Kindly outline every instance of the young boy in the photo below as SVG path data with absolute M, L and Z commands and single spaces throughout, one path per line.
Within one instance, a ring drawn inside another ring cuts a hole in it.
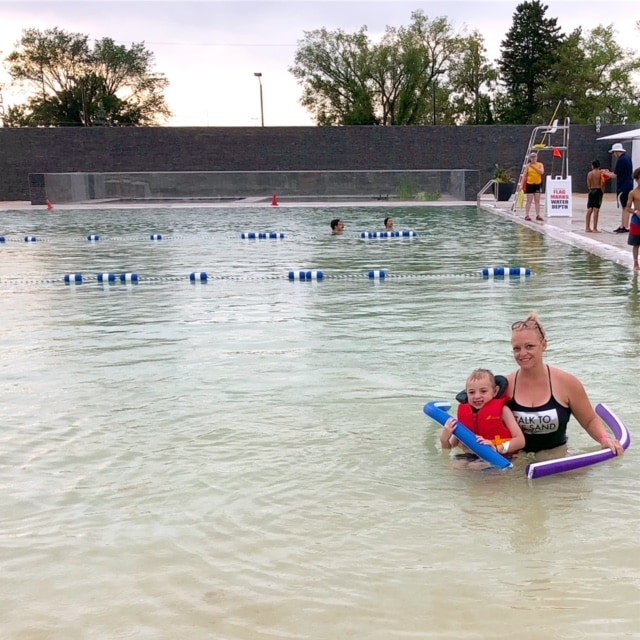
M 585 231 L 588 233 L 600 233 L 598 226 L 599 211 L 601 207 L 603 198 L 603 184 L 605 176 L 600 169 L 600 163 L 597 159 L 591 162 L 592 169 L 587 175 L 587 183 L 588 195 L 586 219 L 586 226 Z M 590 226 L 593 218 L 593 228 Z
M 637 185 L 635 189 L 629 193 L 627 204 L 627 213 L 631 216 L 630 221 L 628 244 L 632 246 L 633 259 L 634 263 L 634 271 L 640 271 L 639 255 L 640 239 L 640 167 L 633 172 L 633 177 Z
M 506 405 L 509 398 L 500 394 L 500 387 L 496 383 L 495 377 L 492 372 L 486 369 L 475 369 L 466 381 L 467 402 L 461 402 L 458 408 L 457 420 L 477 435 L 477 439 L 481 443 L 493 446 L 499 454 L 512 454 L 524 447 L 525 441 L 524 434 L 518 425 L 512 412 Z M 442 449 L 452 449 L 459 445 L 463 447 L 454 434 L 457 421 L 453 417 L 445 424 L 440 438 Z

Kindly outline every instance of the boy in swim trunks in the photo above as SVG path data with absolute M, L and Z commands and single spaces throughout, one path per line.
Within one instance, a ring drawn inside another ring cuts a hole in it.
M 510 399 L 499 392 L 501 391 L 492 372 L 486 369 L 475 369 L 466 381 L 466 402 L 461 402 L 458 408 L 457 421 L 453 418 L 449 419 L 445 425 L 441 434 L 440 441 L 443 449 L 451 449 L 459 446 L 468 451 L 455 436 L 456 425 L 458 421 L 476 434 L 478 442 L 492 446 L 500 454 L 514 453 L 523 447 L 525 443 L 524 434 L 518 425 L 512 412 L 505 404 Z
M 629 234 L 627 242 L 632 248 L 634 267 L 634 271 L 640 271 L 639 255 L 640 239 L 640 167 L 633 172 L 633 177 L 636 182 L 636 187 L 629 195 L 627 205 L 627 212 L 630 216 L 630 221 Z
M 598 226 L 599 211 L 602 204 L 603 196 L 603 183 L 604 175 L 600 168 L 600 163 L 597 159 L 591 162 L 592 169 L 587 175 L 587 181 L 588 195 L 586 219 L 586 226 L 585 231 L 588 232 L 600 233 Z M 593 219 L 593 228 L 591 228 L 591 223 Z

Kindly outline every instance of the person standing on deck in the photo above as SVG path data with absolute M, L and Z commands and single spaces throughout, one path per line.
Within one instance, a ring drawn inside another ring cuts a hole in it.
M 618 228 L 614 230 L 614 233 L 629 233 L 629 219 L 630 215 L 627 210 L 627 205 L 629 194 L 633 189 L 633 168 L 631 159 L 626 153 L 626 151 L 621 143 L 615 143 L 609 151 L 616 157 L 615 172 L 605 171 L 605 174 L 610 178 L 616 178 L 616 189 L 618 204 L 622 209 L 621 220 L 621 224 Z
M 525 220 L 531 221 L 530 212 L 532 203 L 535 203 L 536 221 L 543 222 L 540 209 L 541 190 L 544 173 L 544 165 L 538 161 L 538 157 L 536 152 L 531 152 L 529 156 L 529 161 L 526 167 L 525 188 L 524 190 L 526 195 Z

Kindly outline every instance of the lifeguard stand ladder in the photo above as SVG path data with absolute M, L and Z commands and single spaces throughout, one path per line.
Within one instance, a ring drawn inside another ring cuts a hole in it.
M 524 186 L 526 181 L 527 167 L 530 152 L 538 152 L 540 161 L 545 165 L 545 176 L 560 176 L 565 180 L 569 174 L 568 153 L 570 122 L 570 118 L 564 118 L 560 125 L 558 119 L 553 119 L 550 125 L 535 127 L 532 132 L 523 161 L 517 185 L 516 193 L 510 211 L 515 211 L 516 207 L 522 208 L 524 204 Z M 552 152 L 550 159 L 541 154 L 547 151 Z

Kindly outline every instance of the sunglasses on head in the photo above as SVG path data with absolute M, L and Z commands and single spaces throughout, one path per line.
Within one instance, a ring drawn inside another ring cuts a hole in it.
M 516 331 L 526 329 L 537 329 L 542 339 L 546 339 L 544 333 L 539 323 L 535 320 L 530 320 L 513 322 L 512 327 L 512 331 Z

